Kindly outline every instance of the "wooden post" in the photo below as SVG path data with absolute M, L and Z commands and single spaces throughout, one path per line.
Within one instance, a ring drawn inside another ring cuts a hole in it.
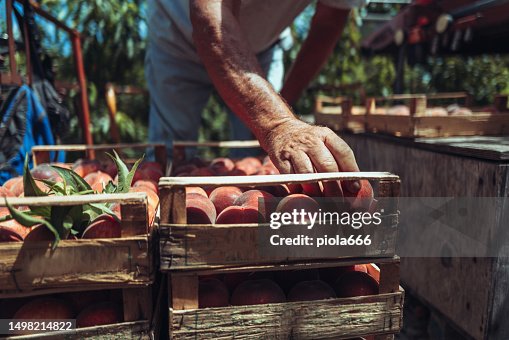
M 196 309 L 199 307 L 198 294 L 198 274 L 171 274 L 170 280 L 171 288 L 171 307 L 175 310 L 181 310 Z

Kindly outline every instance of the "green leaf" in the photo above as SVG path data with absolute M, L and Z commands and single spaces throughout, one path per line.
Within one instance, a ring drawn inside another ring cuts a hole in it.
M 22 225 L 26 227 L 31 227 L 36 225 L 41 224 L 47 227 L 54 235 L 55 239 L 52 245 L 52 249 L 55 249 L 61 239 L 59 234 L 55 227 L 54 227 L 46 220 L 34 217 L 27 213 L 18 210 L 8 203 L 7 199 L 5 197 L 5 202 L 8 209 L 13 219 Z
M 125 163 L 121 160 L 119 156 L 115 150 L 113 150 L 114 156 L 108 153 L 107 154 L 115 163 L 117 167 L 118 177 L 118 184 L 115 193 L 125 193 L 129 192 L 131 185 L 132 180 L 138 167 L 142 160 L 143 160 L 144 156 L 137 160 L 130 171 L 128 169 Z
M 37 186 L 35 181 L 31 174 L 28 163 L 28 154 L 26 154 L 24 165 L 23 175 L 24 195 L 26 197 L 37 197 L 48 196 L 48 194 L 44 192 Z
M 116 214 L 106 205 L 109 203 L 90 203 L 89 205 L 100 210 L 104 213 L 111 215 L 116 221 L 120 222 L 120 220 Z
M 52 165 L 52 166 L 59 174 L 63 179 L 65 183 L 73 189 L 75 193 L 82 191 L 88 190 L 92 190 L 89 184 L 82 178 L 72 170 Z

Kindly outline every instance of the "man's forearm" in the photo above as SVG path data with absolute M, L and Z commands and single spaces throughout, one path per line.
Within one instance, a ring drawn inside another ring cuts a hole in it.
M 285 81 L 281 94 L 286 100 L 291 105 L 295 104 L 304 90 L 319 72 L 331 54 L 342 33 L 350 11 L 343 9 L 334 9 L 318 3 L 315 14 L 312 20 L 310 30 L 306 39 L 303 44 L 295 61 L 291 68 Z
M 193 26 L 193 39 L 199 54 L 216 88 L 226 103 L 248 126 L 263 145 L 266 134 L 280 124 L 294 117 L 289 107 L 275 91 L 265 77 L 257 60 L 248 43 L 242 33 L 237 19 L 234 14 L 234 1 L 208 0 L 193 0 L 191 4 L 191 18 Z

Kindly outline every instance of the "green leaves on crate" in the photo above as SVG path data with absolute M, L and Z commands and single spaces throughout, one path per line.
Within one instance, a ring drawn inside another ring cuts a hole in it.
M 55 237 L 52 247 L 55 248 L 62 239 L 66 239 L 71 235 L 81 234 L 89 224 L 100 215 L 108 214 L 118 220 L 117 216 L 110 208 L 113 203 L 88 203 L 79 205 L 61 206 L 29 206 L 29 211 L 22 211 L 13 207 L 5 197 L 6 204 L 11 215 L 3 216 L 0 221 L 13 219 L 22 225 L 29 228 L 38 225 L 43 225 L 50 230 Z M 57 166 L 52 166 L 62 179 L 62 183 L 49 180 L 42 180 L 34 179 L 29 169 L 27 156 L 25 160 L 23 178 L 25 197 L 37 197 L 83 195 L 96 193 L 84 179 L 72 170 Z M 114 155 L 108 154 L 116 164 L 118 172 L 118 185 L 110 181 L 104 188 L 103 193 L 128 193 L 136 171 L 143 158 L 137 160 L 130 171 L 126 165 L 114 150 Z M 46 193 L 38 187 L 36 181 L 43 183 L 49 189 Z

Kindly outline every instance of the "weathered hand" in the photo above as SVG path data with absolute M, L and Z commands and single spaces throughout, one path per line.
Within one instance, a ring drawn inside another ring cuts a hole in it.
M 266 150 L 274 164 L 281 173 L 302 173 L 325 172 L 336 172 L 340 171 L 351 172 L 359 171 L 354 155 L 350 147 L 329 128 L 311 125 L 296 119 L 290 119 L 280 124 L 266 135 L 265 140 L 261 141 L 262 145 Z M 359 182 L 348 182 L 348 190 L 352 192 L 357 192 L 360 187 Z M 327 185 L 331 191 L 341 190 L 337 183 L 328 183 Z

